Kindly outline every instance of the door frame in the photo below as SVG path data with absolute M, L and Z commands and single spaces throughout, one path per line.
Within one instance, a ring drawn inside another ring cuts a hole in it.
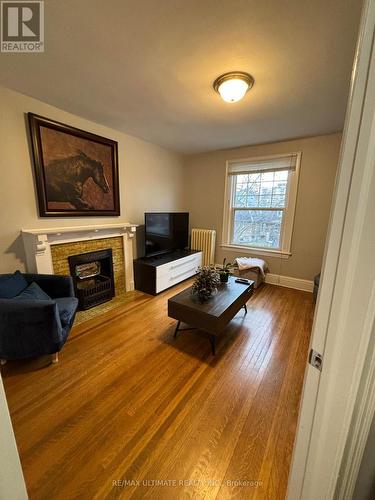
M 317 305 L 310 346 L 324 356 L 322 372 L 308 364 L 306 371 L 287 495 L 288 500 L 325 498 L 330 499 L 334 497 L 345 447 L 349 437 L 354 410 L 358 395 L 375 315 L 375 262 L 370 259 L 370 251 L 375 249 L 375 229 L 364 225 L 366 220 L 374 209 L 372 200 L 375 196 L 375 59 L 374 55 L 375 11 L 375 0 L 365 0 L 353 70 L 335 189 Z

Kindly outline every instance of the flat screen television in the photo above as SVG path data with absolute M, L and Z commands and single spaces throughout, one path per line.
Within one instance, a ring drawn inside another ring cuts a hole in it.
M 188 245 L 189 213 L 145 213 L 145 256 L 151 256 L 161 254 L 177 250 L 185 249 Z

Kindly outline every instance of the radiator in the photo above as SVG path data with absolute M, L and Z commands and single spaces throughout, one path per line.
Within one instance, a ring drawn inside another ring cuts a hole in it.
M 215 230 L 201 229 L 192 229 L 191 234 L 191 250 L 199 250 L 203 252 L 202 259 L 202 265 L 206 266 L 211 264 L 215 264 L 215 250 L 216 232 Z

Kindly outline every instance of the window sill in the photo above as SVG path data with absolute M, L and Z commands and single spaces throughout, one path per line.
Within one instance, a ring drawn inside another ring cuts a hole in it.
M 262 249 L 254 247 L 245 246 L 229 244 L 220 244 L 221 248 L 222 248 L 245 254 L 253 254 L 262 256 L 279 257 L 283 259 L 289 259 L 293 255 L 289 252 L 278 250 L 266 249 Z

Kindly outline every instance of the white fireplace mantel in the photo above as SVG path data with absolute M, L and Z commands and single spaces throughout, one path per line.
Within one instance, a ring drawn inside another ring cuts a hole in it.
M 33 272 L 41 274 L 54 274 L 51 250 L 51 245 L 107 238 L 121 236 L 123 239 L 126 291 L 134 290 L 133 263 L 133 240 L 136 232 L 137 224 L 125 223 L 116 223 L 114 224 L 103 224 L 84 226 L 78 226 L 51 228 L 23 229 L 21 231 L 25 249 L 28 272 Z

